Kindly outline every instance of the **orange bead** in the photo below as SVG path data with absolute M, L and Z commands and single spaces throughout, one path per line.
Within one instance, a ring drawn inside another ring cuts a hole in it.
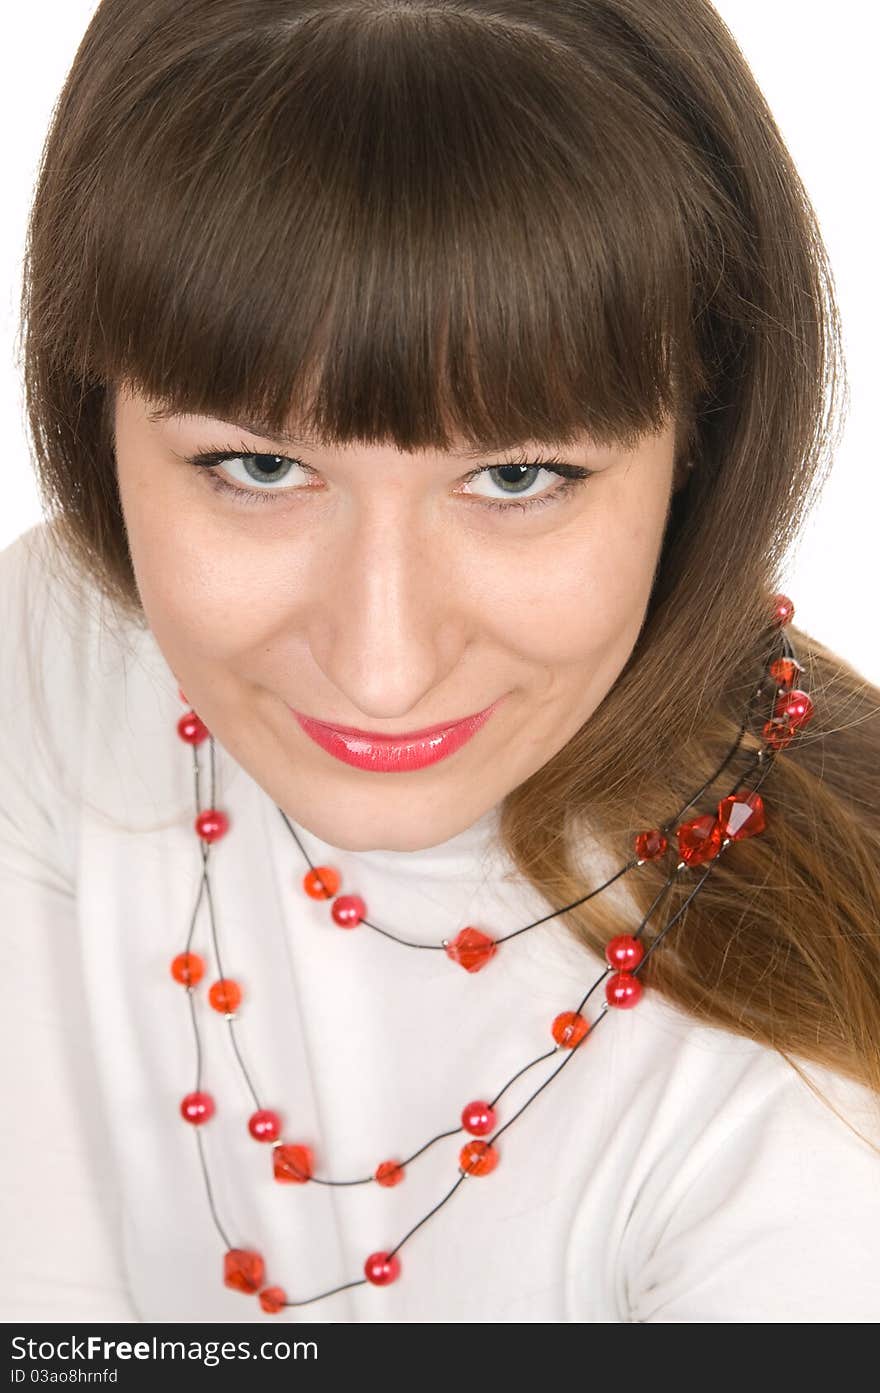
M 482 1141 L 475 1140 L 465 1144 L 460 1153 L 460 1169 L 468 1175 L 481 1176 L 488 1174 L 497 1166 L 499 1159 L 498 1153 L 494 1146 Z
M 264 1260 L 258 1253 L 246 1250 L 230 1249 L 224 1256 L 224 1283 L 231 1288 L 249 1294 L 256 1292 L 262 1283 L 264 1276 Z
M 796 729 L 785 721 L 777 719 L 772 719 L 763 724 L 763 736 L 768 745 L 775 750 L 785 749 L 795 739 Z
M 279 1287 L 266 1287 L 259 1294 L 259 1302 L 264 1312 L 271 1314 L 277 1314 L 286 1305 L 286 1293 Z
M 589 1029 L 589 1023 L 580 1013 L 568 1011 L 559 1014 L 554 1020 L 552 1026 L 552 1034 L 558 1045 L 573 1048 L 585 1037 Z
M 274 1147 L 273 1156 L 274 1178 L 280 1182 L 289 1183 L 305 1183 L 311 1178 L 313 1171 L 313 1157 L 311 1149 L 307 1146 L 296 1144 L 283 1144 Z
M 395 1186 L 404 1179 L 404 1167 L 396 1161 L 385 1161 L 377 1167 L 374 1177 L 378 1184 L 389 1188 Z
M 192 987 L 198 984 L 204 974 L 205 966 L 203 959 L 196 953 L 183 952 L 175 957 L 171 965 L 171 973 L 175 980 L 185 986 Z
M 242 993 L 238 984 L 231 979 L 221 979 L 212 984 L 208 994 L 211 1006 L 220 1013 L 226 1015 L 234 1014 L 242 999 Z
M 309 869 L 303 879 L 303 888 L 309 897 L 316 900 L 330 899 L 337 894 L 341 881 L 340 873 L 331 867 L 322 866 Z
M 471 925 L 460 931 L 458 935 L 444 948 L 448 957 L 465 968 L 470 974 L 480 971 L 491 959 L 497 950 L 497 942 Z
M 769 664 L 769 673 L 774 679 L 779 688 L 790 689 L 794 687 L 804 669 L 802 665 L 794 659 L 788 658 L 779 658 Z

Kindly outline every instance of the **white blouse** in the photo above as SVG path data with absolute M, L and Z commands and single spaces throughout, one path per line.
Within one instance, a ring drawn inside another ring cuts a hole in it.
M 773 1050 L 695 1021 L 648 989 L 634 1010 L 608 1010 L 573 1056 L 562 1049 L 526 1072 L 497 1102 L 497 1131 L 562 1061 L 570 1062 L 499 1138 L 496 1170 L 464 1179 L 447 1202 L 399 1249 L 400 1277 L 384 1287 L 363 1280 L 367 1255 L 392 1249 L 455 1184 L 465 1131 L 443 1137 L 411 1162 L 398 1186 L 281 1184 L 272 1177 L 272 1146 L 252 1139 L 246 1124 L 255 1107 L 223 1019 L 206 1001 L 216 970 L 203 894 L 192 944 L 208 968 L 192 999 L 203 1047 L 202 1085 L 216 1100 L 216 1114 L 197 1131 L 178 1111 L 196 1081 L 195 1041 L 187 996 L 168 968 L 185 946 L 202 876 L 201 843 L 194 830 L 193 754 L 174 729 L 185 708 L 153 636 L 123 624 L 90 586 L 79 588 L 58 569 L 45 523 L 0 553 L 0 943 L 3 952 L 0 1318 L 5 1321 L 260 1322 L 873 1322 L 880 1319 L 880 1161 Z M 229 815 L 230 832 L 210 849 L 209 869 L 223 971 L 244 989 L 234 1035 L 261 1106 L 281 1113 L 284 1140 L 311 1147 L 317 1179 L 365 1180 L 382 1160 L 408 1158 L 433 1136 L 457 1129 L 466 1103 L 491 1099 L 522 1066 L 552 1048 L 551 1021 L 574 1007 L 605 966 L 553 919 L 505 943 L 481 972 L 468 973 L 441 952 L 406 948 L 364 925 L 344 930 L 301 887 L 307 865 L 274 803 L 216 740 L 217 805 Z M 517 875 L 494 842 L 497 808 L 448 842 L 418 853 L 339 851 L 293 823 L 313 863 L 338 869 L 342 892 L 362 895 L 372 922 L 413 943 L 438 945 L 468 924 L 501 937 L 552 909 Z M 274 1315 L 223 1282 L 224 1243 L 213 1221 L 199 1159 L 201 1138 L 218 1219 L 231 1245 L 262 1254 L 266 1286 L 280 1286 L 296 1304 Z M 877 1145 L 878 1102 L 861 1086 L 807 1065 L 815 1084 Z M 209 796 L 208 743 L 201 746 L 203 808 Z M 598 988 L 585 1011 L 594 1022 L 605 998 Z M 593 885 L 615 870 L 594 858 Z

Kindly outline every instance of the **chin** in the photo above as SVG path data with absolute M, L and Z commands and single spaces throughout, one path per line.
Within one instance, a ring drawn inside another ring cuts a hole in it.
M 475 819 L 456 820 L 453 824 L 414 828 L 412 816 L 408 815 L 401 817 L 401 828 L 383 833 L 376 830 L 376 819 L 374 815 L 359 816 L 356 809 L 349 808 L 346 818 L 325 823 L 324 818 L 284 809 L 291 820 L 327 844 L 340 850 L 354 853 L 375 851 L 408 852 L 419 852 L 440 844 L 455 836 Z

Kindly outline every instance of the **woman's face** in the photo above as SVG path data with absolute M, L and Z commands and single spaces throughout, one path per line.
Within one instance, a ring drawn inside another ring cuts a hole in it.
M 558 460 L 596 473 L 560 498 L 562 479 L 543 469 L 501 468 L 508 455 L 404 454 L 391 447 L 326 449 L 276 440 L 211 419 L 186 415 L 153 420 L 148 399 L 127 390 L 116 398 L 116 443 L 119 489 L 140 597 L 155 640 L 188 699 L 222 746 L 292 819 L 341 850 L 418 850 L 462 832 L 554 756 L 588 719 L 619 676 L 636 642 L 651 591 L 673 487 L 673 425 L 629 451 L 593 447 L 588 439 L 555 452 Z M 419 768 L 356 768 L 315 742 L 292 713 L 390 737 L 459 720 L 498 703 L 488 720 L 459 749 Z M 246 502 L 210 486 L 211 473 L 272 498 Z M 184 458 L 206 448 L 233 455 L 214 470 L 189 465 Z M 552 456 L 524 442 L 517 464 Z M 553 494 L 555 500 L 523 509 L 515 504 Z

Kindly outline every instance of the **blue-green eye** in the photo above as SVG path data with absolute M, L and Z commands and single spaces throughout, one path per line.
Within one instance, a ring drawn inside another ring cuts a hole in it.
M 288 477 L 291 468 L 301 470 L 307 475 L 315 476 L 315 471 L 301 461 L 286 456 L 240 451 L 204 450 L 186 458 L 187 464 L 206 470 L 206 479 L 212 488 L 242 504 L 275 504 L 291 493 L 304 494 L 315 488 L 315 484 L 274 486 L 280 479 Z M 480 506 L 508 513 L 519 512 L 561 501 L 592 477 L 595 471 L 565 463 L 555 458 L 530 461 L 512 461 L 478 468 L 470 473 L 463 482 L 469 483 L 484 476 L 499 476 L 494 482 L 508 497 L 494 497 L 471 493 L 461 496 L 479 499 Z M 267 487 L 254 489 L 236 483 L 218 472 L 221 467 L 227 471 L 234 463 L 243 467 L 251 480 L 266 481 Z M 544 473 L 555 474 L 559 480 L 557 486 L 529 496 L 523 495 Z M 249 462 L 261 462 L 253 468 Z

